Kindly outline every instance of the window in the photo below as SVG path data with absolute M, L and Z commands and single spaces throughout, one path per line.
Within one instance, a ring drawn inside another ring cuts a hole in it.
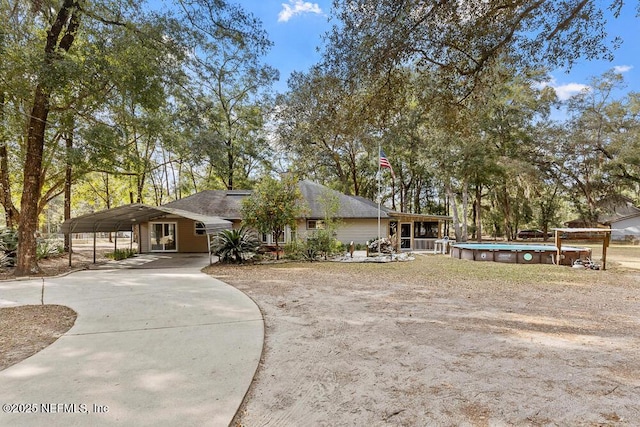
M 310 230 L 320 230 L 325 229 L 325 224 L 323 220 L 307 220 L 307 229 Z
M 438 222 L 414 222 L 414 238 L 438 238 Z
M 177 251 L 177 223 L 150 223 L 150 232 L 149 236 L 150 240 L 150 250 L 153 252 Z
M 270 235 L 266 233 L 261 233 L 261 239 L 264 244 L 275 244 L 276 240 L 276 236 L 275 232 L 274 232 L 270 234 Z M 284 243 L 285 241 L 285 233 L 283 232 L 282 231 L 278 237 L 278 243 Z
M 204 223 L 196 221 L 194 224 L 195 228 L 195 235 L 205 235 L 207 234 L 205 225 L 204 224 Z
M 285 241 L 285 237 L 284 232 L 281 232 L 278 237 L 277 240 L 278 243 L 284 243 Z M 272 242 L 276 242 L 276 236 L 275 232 L 273 233 L 272 234 Z

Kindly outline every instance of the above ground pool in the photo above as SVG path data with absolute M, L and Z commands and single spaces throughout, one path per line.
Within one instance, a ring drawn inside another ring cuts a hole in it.
M 557 255 L 557 247 L 553 245 L 504 244 L 480 243 L 455 243 L 451 249 L 451 256 L 454 258 L 478 261 L 490 261 L 508 263 L 531 264 L 558 264 Z M 578 259 L 586 260 L 591 258 L 591 249 L 576 247 L 562 246 L 561 251 L 561 258 L 559 264 L 566 265 L 573 265 L 574 261 Z

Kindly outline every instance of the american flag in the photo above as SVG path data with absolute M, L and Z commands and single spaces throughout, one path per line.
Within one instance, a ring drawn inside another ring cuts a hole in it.
M 391 174 L 394 179 L 395 175 L 392 167 L 385 154 L 383 150 L 381 148 L 379 155 L 379 159 L 380 157 L 379 163 L 380 167 L 390 169 Z

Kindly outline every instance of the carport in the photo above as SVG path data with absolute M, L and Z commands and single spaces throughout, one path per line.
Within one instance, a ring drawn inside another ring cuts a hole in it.
M 76 233 L 93 233 L 93 262 L 96 263 L 96 234 L 103 232 L 114 232 L 125 231 L 134 232 L 137 225 L 140 237 L 140 224 L 172 215 L 189 219 L 203 223 L 208 240 L 219 231 L 232 228 L 231 222 L 216 216 L 208 216 L 179 209 L 135 203 L 80 216 L 66 220 L 61 226 L 60 232 L 67 236 L 69 243 L 69 267 L 72 262 L 72 243 L 71 234 Z M 209 248 L 209 257 L 211 262 L 211 252 Z

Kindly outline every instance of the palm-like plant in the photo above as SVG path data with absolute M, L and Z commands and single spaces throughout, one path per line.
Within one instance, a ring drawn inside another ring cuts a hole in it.
M 0 229 L 0 267 L 12 266 L 15 264 L 15 260 L 18 244 L 18 238 L 17 231 L 13 229 L 9 228 Z
M 222 261 L 234 261 L 241 263 L 245 260 L 244 256 L 249 253 L 255 253 L 261 244 L 255 232 L 243 226 L 239 229 L 225 230 L 218 233 L 211 244 L 211 250 L 215 255 L 219 256 Z

